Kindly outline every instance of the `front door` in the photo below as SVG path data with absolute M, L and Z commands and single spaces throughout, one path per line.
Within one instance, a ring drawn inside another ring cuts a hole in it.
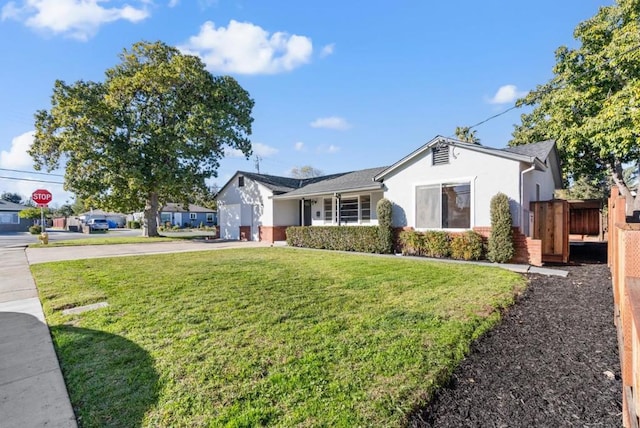
M 303 226 L 311 226 L 312 218 L 312 201 L 306 200 L 305 200 L 303 204 L 304 209 L 303 214 Z

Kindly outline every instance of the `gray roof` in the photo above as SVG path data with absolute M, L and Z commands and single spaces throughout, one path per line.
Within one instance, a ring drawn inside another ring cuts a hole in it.
M 210 213 L 215 211 L 215 210 L 200 206 L 192 204 L 188 205 L 187 209 L 183 208 L 183 205 L 179 203 L 167 203 L 158 211 L 163 212 L 179 212 Z
M 544 141 L 533 143 L 518 146 L 508 147 L 501 150 L 509 152 L 537 158 L 542 161 L 546 160 L 554 146 L 555 142 L 551 140 Z
M 344 173 L 335 174 L 309 178 L 296 178 L 276 176 L 242 171 L 238 171 L 236 175 L 241 175 L 246 177 L 263 185 L 274 192 L 276 195 L 289 192 L 300 188 L 310 184 L 338 177 L 344 175 Z
M 340 192 L 375 190 L 382 189 L 382 183 L 376 182 L 373 179 L 377 174 L 386 169 L 386 167 L 379 167 L 349 172 L 332 176 L 318 177 L 315 182 L 308 183 L 303 187 L 289 192 L 285 195 L 281 195 L 280 199 L 301 197 L 308 196 L 315 196 L 325 194 Z
M 10 212 L 20 211 L 25 209 L 29 207 L 23 205 L 4 200 L 0 200 L 0 211 L 12 211 Z

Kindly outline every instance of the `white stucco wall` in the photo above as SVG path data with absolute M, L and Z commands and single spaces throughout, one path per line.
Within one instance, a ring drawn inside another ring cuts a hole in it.
M 415 227 L 416 204 L 415 200 L 416 186 L 452 182 L 471 182 L 471 227 L 490 226 L 490 200 L 498 192 L 504 193 L 515 202 L 512 206 L 512 213 L 515 227 L 520 224 L 520 208 L 518 203 L 520 191 L 520 162 L 459 147 L 449 147 L 449 164 L 432 166 L 431 150 L 426 150 L 383 179 L 387 190 L 384 196 L 394 203 L 393 222 L 395 227 L 408 226 Z
M 219 194 L 216 199 L 220 207 L 235 205 L 240 205 L 240 226 L 251 226 L 251 239 L 258 240 L 258 231 L 259 226 L 264 225 L 269 226 L 273 225 L 273 202 L 270 198 L 272 194 L 271 190 L 247 177 L 244 177 L 244 186 L 238 187 L 238 177 L 242 174 L 236 174 Z M 226 222 L 224 218 L 225 213 L 224 209 L 219 209 L 220 213 L 220 220 L 221 224 Z
M 301 221 L 299 217 L 300 207 L 300 200 L 276 200 L 271 202 L 273 203 L 273 226 L 289 226 L 300 225 Z M 312 207 L 313 212 L 314 207 Z

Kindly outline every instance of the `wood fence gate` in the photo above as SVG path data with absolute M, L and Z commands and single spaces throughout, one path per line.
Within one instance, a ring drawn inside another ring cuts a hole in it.
M 550 201 L 544 201 L 532 202 L 530 206 L 533 217 L 533 238 L 542 240 L 542 262 L 568 263 L 569 257 L 569 205 L 567 201 L 563 200 L 554 200 Z

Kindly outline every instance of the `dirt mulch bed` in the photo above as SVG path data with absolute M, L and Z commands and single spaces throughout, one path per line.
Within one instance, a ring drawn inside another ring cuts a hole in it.
M 509 310 L 501 324 L 474 345 L 469 356 L 455 372 L 449 385 L 441 390 L 428 406 L 415 412 L 410 419 L 410 427 L 613 427 L 621 426 L 622 416 L 620 370 L 616 331 L 613 322 L 613 302 L 609 270 L 601 259 L 596 262 L 578 258 L 574 265 L 559 267 L 570 272 L 567 278 L 529 275 L 530 285 L 517 304 Z M 581 248 L 571 250 L 579 257 Z

